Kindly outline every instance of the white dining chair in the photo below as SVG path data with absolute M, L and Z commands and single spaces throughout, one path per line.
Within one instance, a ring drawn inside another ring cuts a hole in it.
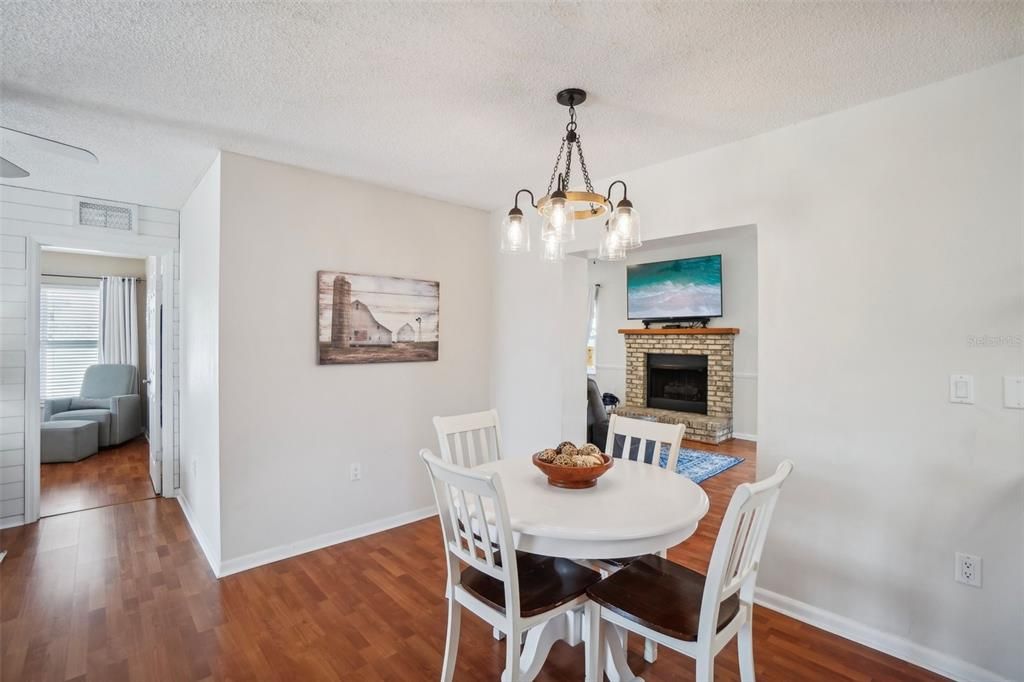
M 755 682 L 752 637 L 752 622 L 755 585 L 768 528 L 781 488 L 794 466 L 788 459 L 781 463 L 773 475 L 761 481 L 738 486 L 725 513 L 713 551 L 706 577 L 661 557 L 650 555 L 637 559 L 587 591 L 592 601 L 587 607 L 591 639 L 599 642 L 607 626 L 634 632 L 696 660 L 696 682 L 712 682 L 715 656 L 735 635 L 738 646 L 741 682 Z M 604 647 L 590 647 L 588 666 L 596 680 L 601 680 L 604 666 Z
M 438 439 L 440 452 L 444 461 L 462 466 L 469 467 L 501 459 L 501 440 L 499 419 L 496 409 L 446 417 L 434 416 L 433 422 Z M 496 628 L 493 633 L 494 639 L 500 640 L 504 635 Z M 492 537 L 496 533 L 491 527 Z
M 666 469 L 673 472 L 677 469 L 679 453 L 685 432 L 685 424 L 671 424 L 623 417 L 613 413 L 610 417 L 605 452 L 611 456 L 615 456 L 618 437 L 623 439 L 620 457 L 661 467 L 660 458 L 662 450 L 667 449 Z M 629 564 L 639 557 L 623 557 L 596 561 L 593 565 L 607 575 Z M 657 660 L 657 647 L 654 641 L 648 639 L 645 643 L 644 659 L 651 664 Z M 661 551 L 658 556 L 666 557 L 666 551 Z M 647 460 L 648 449 L 652 459 Z M 624 638 L 623 647 L 629 646 Z
M 501 459 L 501 440 L 499 420 L 497 411 L 492 409 L 486 411 L 445 417 L 435 416 L 433 422 L 438 438 L 441 456 L 444 461 L 462 466 L 469 467 Z
M 644 462 L 649 448 L 653 454 L 650 463 L 660 467 L 660 456 L 663 449 L 668 447 L 668 455 L 666 467 L 669 471 L 676 471 L 681 443 L 685 433 L 685 424 L 673 424 L 649 421 L 623 417 L 613 413 L 610 417 L 605 452 L 610 456 L 615 456 L 617 436 L 624 437 L 620 455 L 624 459 L 632 459 L 635 451 L 635 461 Z
M 461 612 L 464 607 L 506 635 L 506 664 L 502 682 L 524 682 L 535 678 L 543 661 L 543 656 L 524 656 L 534 660 L 534 667 L 523 671 L 521 663 L 524 657 L 520 647 L 526 633 L 524 650 L 532 654 L 540 645 L 541 626 L 552 619 L 582 608 L 587 601 L 586 590 L 600 581 L 600 575 L 570 560 L 517 552 L 514 547 L 506 502 L 499 475 L 494 472 L 477 471 L 445 462 L 426 449 L 419 452 L 430 474 L 442 529 L 447 566 L 448 627 L 441 681 L 446 682 L 453 680 L 460 635 Z M 472 528 L 480 529 L 479 534 L 465 531 Z M 484 521 L 489 511 L 491 524 Z

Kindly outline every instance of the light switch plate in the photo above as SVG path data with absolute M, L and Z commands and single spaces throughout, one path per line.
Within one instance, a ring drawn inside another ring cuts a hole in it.
M 973 375 L 958 374 L 954 374 L 950 376 L 950 402 L 964 404 L 972 404 L 975 402 L 974 383 Z
M 1024 409 L 1024 376 L 1016 376 L 1008 375 L 1004 377 L 1004 407 L 1015 409 Z

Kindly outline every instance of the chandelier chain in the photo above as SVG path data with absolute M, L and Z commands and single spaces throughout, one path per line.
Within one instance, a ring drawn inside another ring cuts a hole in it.
M 554 164 L 547 188 L 546 194 L 550 195 L 552 191 L 557 173 L 560 165 L 562 156 L 566 146 L 566 141 L 563 137 L 561 145 Z
M 580 161 L 581 170 L 584 178 L 586 188 L 589 193 L 594 193 L 594 189 L 591 180 L 586 164 L 584 155 L 583 154 L 581 136 L 577 135 L 576 145 Z
M 561 189 L 564 191 L 570 187 L 570 182 L 572 167 L 572 159 L 573 143 L 569 143 L 566 154 L 566 160 L 564 176 L 564 183 Z

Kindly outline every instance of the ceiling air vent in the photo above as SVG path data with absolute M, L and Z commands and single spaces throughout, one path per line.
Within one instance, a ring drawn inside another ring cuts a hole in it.
M 92 202 L 80 201 L 78 205 L 78 219 L 80 225 L 127 231 L 133 231 L 133 211 L 128 207 L 119 206 Z

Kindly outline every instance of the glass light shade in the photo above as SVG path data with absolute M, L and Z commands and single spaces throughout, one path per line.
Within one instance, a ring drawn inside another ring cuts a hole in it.
M 529 252 L 531 247 L 529 225 L 524 214 L 509 213 L 503 221 L 501 230 L 501 252 L 511 254 L 525 253 Z
M 639 227 L 639 217 L 635 209 L 631 206 L 624 206 L 620 204 L 615 210 L 610 221 L 612 227 L 618 236 L 622 248 L 627 250 L 636 248 L 642 245 Z
M 565 260 L 565 253 L 564 242 L 552 241 L 544 241 L 541 256 L 541 260 L 549 262 L 559 262 Z
M 598 260 L 609 261 L 615 261 L 624 260 L 626 256 L 625 248 L 617 231 L 611 228 L 610 223 L 606 223 L 605 232 L 600 241 L 598 255 Z
M 575 212 L 573 206 L 565 199 L 558 196 L 549 200 L 544 206 L 542 213 L 544 217 L 544 222 L 541 232 L 541 240 L 548 241 L 567 242 L 575 239 Z

